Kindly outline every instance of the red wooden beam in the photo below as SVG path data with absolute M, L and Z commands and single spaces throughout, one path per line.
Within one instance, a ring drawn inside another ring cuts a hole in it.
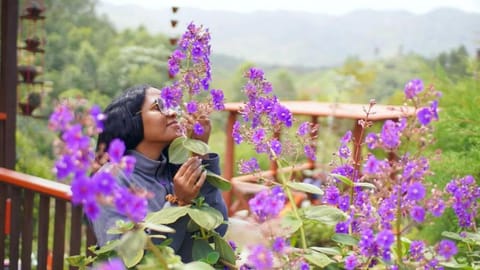
M 65 184 L 22 173 L 4 168 L 0 167 L 0 182 L 7 183 L 16 186 L 35 191 L 40 193 L 47 194 L 53 197 L 61 199 L 70 201 L 71 197 L 71 191 L 70 186 Z

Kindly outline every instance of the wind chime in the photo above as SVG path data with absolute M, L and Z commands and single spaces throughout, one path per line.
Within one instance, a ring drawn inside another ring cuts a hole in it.
M 21 11 L 18 33 L 18 66 L 17 68 L 19 75 L 17 86 L 17 99 L 19 102 L 19 106 L 22 114 L 27 115 L 31 115 L 33 111 L 41 105 L 41 101 L 44 94 L 44 81 L 37 78 L 45 72 L 45 52 L 44 48 L 46 43 L 45 20 L 44 11 L 45 13 L 45 7 L 43 0 L 39 1 L 32 0 L 24 2 L 24 5 Z

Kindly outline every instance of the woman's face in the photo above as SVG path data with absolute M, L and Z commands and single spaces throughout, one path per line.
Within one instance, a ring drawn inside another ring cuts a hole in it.
M 161 90 L 152 87 L 147 89 L 145 99 L 141 111 L 144 133 L 144 137 L 142 142 L 146 143 L 161 144 L 163 147 L 167 145 L 182 134 L 180 126 L 176 119 L 176 113 L 171 110 L 164 109 L 163 101 L 160 96 Z

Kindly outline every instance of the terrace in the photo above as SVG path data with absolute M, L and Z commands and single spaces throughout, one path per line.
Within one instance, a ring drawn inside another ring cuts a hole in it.
M 16 87 L 17 83 L 17 37 L 19 0 L 5 0 L 1 2 L 1 54 L 0 77 L 0 262 L 6 262 L 10 270 L 23 269 L 62 269 L 66 267 L 65 256 L 88 253 L 87 247 L 95 243 L 94 237 L 83 217 L 82 209 L 71 204 L 71 194 L 70 187 L 64 184 L 15 171 L 15 136 L 17 105 Z M 301 115 L 310 117 L 312 123 L 318 123 L 320 117 L 330 117 L 354 120 L 354 139 L 361 140 L 362 133 L 358 121 L 365 116 L 362 105 L 354 104 L 331 104 L 305 101 L 306 102 L 284 102 L 294 115 Z M 246 209 L 248 197 L 263 187 L 254 183 L 256 178 L 252 176 L 234 177 L 235 158 L 233 137 L 227 135 L 223 176 L 232 181 L 234 187 L 232 191 L 223 194 L 231 215 L 240 209 Z M 413 110 L 406 111 L 400 107 L 388 106 L 376 106 L 376 113 L 370 120 L 381 121 L 389 119 L 396 119 L 405 113 L 412 114 Z M 233 124 L 238 115 L 241 104 L 237 103 L 226 104 L 225 114 L 228 114 L 228 120 L 225 130 L 226 134 L 231 134 Z M 271 164 L 270 170 L 263 173 L 263 177 L 275 177 L 278 169 L 275 165 Z M 294 169 L 314 168 L 315 164 L 312 160 L 300 165 Z M 362 154 L 357 152 L 353 154 L 358 162 Z

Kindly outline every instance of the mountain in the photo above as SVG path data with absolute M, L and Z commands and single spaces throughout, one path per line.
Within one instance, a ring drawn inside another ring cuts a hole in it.
M 170 9 L 150 10 L 134 5 L 116 5 L 100 2 L 97 7 L 97 13 L 106 15 L 118 29 L 133 28 L 143 25 L 153 33 L 164 33 L 171 36 L 180 36 L 190 21 L 209 27 L 212 37 L 212 52 L 269 65 L 315 67 L 339 65 L 349 56 L 356 56 L 366 60 L 412 52 L 429 57 L 464 44 L 471 55 L 480 47 L 480 13 L 471 13 L 453 9 L 438 9 L 425 14 L 418 15 L 404 11 L 383 11 L 361 10 L 338 16 L 288 11 L 261 11 L 249 13 L 241 13 L 222 11 L 210 11 L 198 9 L 182 8 L 174 15 Z M 172 28 L 170 24 L 171 18 L 180 21 L 176 28 Z

